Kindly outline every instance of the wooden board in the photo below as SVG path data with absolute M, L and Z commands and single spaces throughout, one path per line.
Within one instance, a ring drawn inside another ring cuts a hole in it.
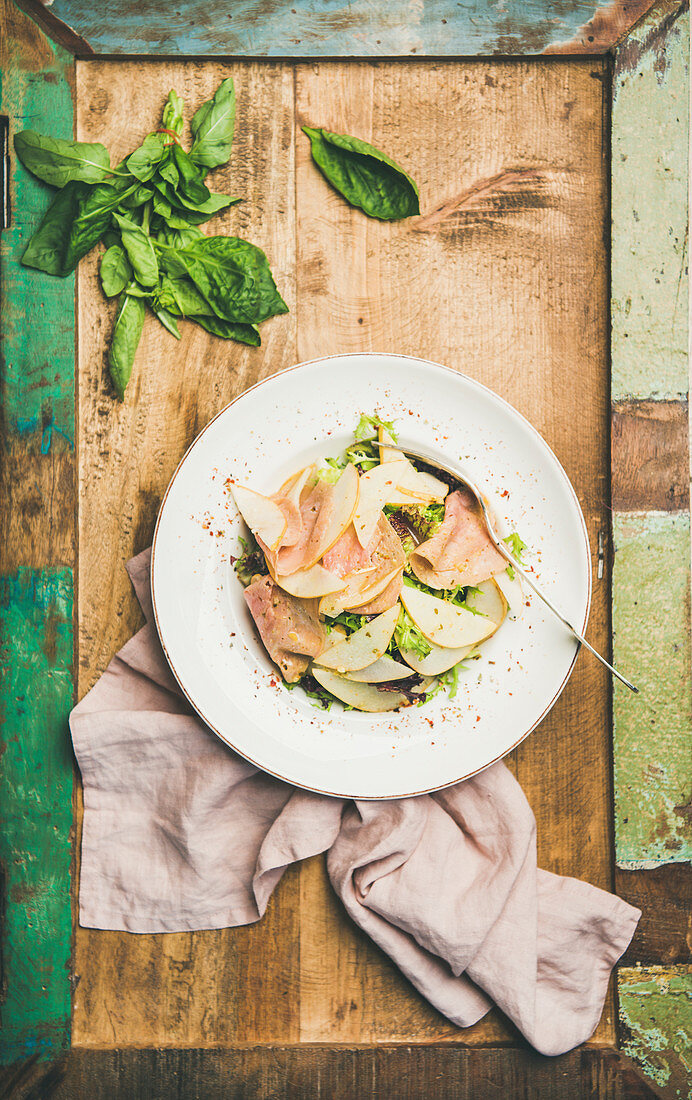
M 498 390 L 533 421 L 561 458 L 580 495 L 594 551 L 608 528 L 608 406 L 605 109 L 606 64 L 600 61 L 539 64 L 472 62 L 424 63 L 77 63 L 77 137 L 104 141 L 116 156 L 135 146 L 153 122 L 171 84 L 194 106 L 231 72 L 238 87 L 237 135 L 232 167 L 217 174 L 214 187 L 248 196 L 221 224 L 265 247 L 291 314 L 264 325 L 262 350 L 238 349 L 187 328 L 179 345 L 148 322 L 128 400 L 116 406 L 104 377 L 104 350 L 113 318 L 97 287 L 94 257 L 82 263 L 78 276 L 79 604 L 79 695 L 84 693 L 141 620 L 120 562 L 148 544 L 162 491 L 186 446 L 210 416 L 250 383 L 300 359 L 343 350 L 394 350 L 449 362 Z M 497 1015 L 460 1034 L 422 1001 L 388 961 L 348 923 L 329 890 L 319 861 L 287 873 L 263 921 L 252 928 L 154 937 L 76 929 L 73 1043 L 84 1046 L 214 1046 L 252 1042 L 509 1042 L 517 1037 Z M 598 664 L 582 654 L 570 684 L 552 714 L 510 761 L 537 814 L 541 865 L 610 887 L 609 683 Z M 423 216 L 395 226 L 373 222 L 342 204 L 312 167 L 299 126 L 306 121 L 350 132 L 379 144 L 408 167 L 421 186 Z M 595 586 L 589 638 L 601 649 L 608 649 L 608 572 Z M 596 1039 L 614 1041 L 611 1000 Z
M 173 6 L 160 0 L 142 0 L 136 5 L 110 4 L 105 8 L 85 0 L 17 0 L 20 5 L 33 14 L 56 40 L 65 42 L 78 55 L 225 57 L 365 57 L 531 55 L 545 53 L 602 55 L 621 39 L 652 4 L 652 0 L 571 0 L 568 4 L 549 0 L 503 0 L 503 4 L 472 0 L 441 0 L 412 7 L 409 0 L 389 0 L 379 4 L 341 0 L 271 0 L 219 0 L 211 5 L 203 0 L 186 0 Z

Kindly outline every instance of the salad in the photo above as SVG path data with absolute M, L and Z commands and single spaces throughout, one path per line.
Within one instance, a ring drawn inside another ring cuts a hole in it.
M 232 497 L 251 534 L 241 541 L 241 554 L 231 559 L 259 635 L 287 688 L 299 686 L 323 708 L 335 703 L 364 712 L 384 712 L 425 703 L 440 691 L 456 692 L 459 674 L 509 615 L 516 617 L 524 597 L 512 569 L 490 540 L 473 497 L 393 448 L 397 438 L 393 424 L 364 414 L 345 453 L 296 471 L 271 497 L 232 483 Z M 505 540 L 518 560 L 524 545 L 515 533 Z

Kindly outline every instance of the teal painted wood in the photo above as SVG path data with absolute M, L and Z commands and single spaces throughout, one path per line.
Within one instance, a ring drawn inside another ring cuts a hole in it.
M 24 569 L 0 579 L 0 708 L 2 723 L 0 790 L 0 850 L 4 895 L 3 987 L 0 1008 L 0 1060 L 5 1064 L 33 1055 L 51 1056 L 70 1045 L 70 982 L 71 908 L 70 897 L 72 760 L 67 721 L 73 698 L 72 570 L 64 568 L 39 571 Z
M 54 192 L 24 170 L 12 152 L 11 202 L 13 207 L 11 228 L 0 233 L 0 318 L 0 392 L 2 403 L 5 443 L 19 437 L 31 449 L 46 453 L 53 447 L 71 447 L 74 434 L 74 276 L 61 280 L 22 266 L 19 260 L 28 240 L 39 224 Z M 24 128 L 44 130 L 55 136 L 73 137 L 73 112 L 69 72 L 73 62 L 70 54 L 41 35 L 43 56 L 38 57 L 20 41 L 10 43 L 10 62 L 0 74 L 0 110 L 10 118 L 11 135 Z
M 70 1011 L 72 766 L 66 718 L 73 701 L 72 648 L 73 597 L 71 560 L 54 562 L 54 519 L 62 508 L 69 518 L 74 508 L 65 471 L 71 465 L 74 428 L 74 279 L 56 280 L 20 265 L 21 252 L 45 212 L 51 192 L 22 169 L 12 152 L 11 194 L 13 225 L 0 235 L 0 409 L 2 414 L 0 508 L 24 508 L 0 549 L 0 708 L 2 723 L 0 754 L 0 865 L 2 873 L 2 987 L 0 991 L 0 1058 L 6 1063 L 35 1053 L 48 1058 L 69 1045 Z M 11 135 L 25 126 L 69 137 L 74 132 L 71 92 L 72 57 L 61 47 L 53 45 L 28 18 L 15 12 L 3 27 L 0 109 L 10 117 Z M 36 488 L 9 484 L 15 471 L 36 478 Z M 52 493 L 44 509 L 35 507 L 42 491 Z M 62 530 L 64 553 L 70 553 Z
M 632 398 L 685 399 L 689 386 L 688 349 L 689 289 L 688 274 L 689 8 L 677 1 L 657 5 L 616 52 L 613 82 L 612 133 L 612 400 Z
M 603 6 L 592 0 L 450 0 L 352 0 L 274 0 L 269 4 L 262 0 L 182 0 L 172 5 L 161 0 L 149 0 L 133 5 L 110 0 L 98 5 L 89 0 L 54 0 L 49 12 L 79 35 L 96 54 L 273 57 L 468 56 L 529 55 L 547 52 L 604 53 L 650 5 L 652 0 L 612 0 Z

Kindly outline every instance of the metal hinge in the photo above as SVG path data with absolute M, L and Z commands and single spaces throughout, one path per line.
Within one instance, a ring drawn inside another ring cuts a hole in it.
M 10 163 L 9 140 L 9 116 L 0 115 L 0 199 L 1 203 L 0 214 L 0 229 L 6 229 L 10 227 L 11 219 L 10 192 Z

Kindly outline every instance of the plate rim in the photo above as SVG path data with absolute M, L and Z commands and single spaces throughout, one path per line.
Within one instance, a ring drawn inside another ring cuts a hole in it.
M 443 371 L 455 378 L 463 379 L 484 392 L 493 400 L 507 407 L 530 431 L 550 454 L 562 475 L 575 504 L 587 550 L 587 599 L 581 633 L 585 634 L 589 619 L 593 593 L 593 571 L 590 540 L 582 508 L 571 480 L 553 449 L 529 420 L 503 397 L 480 381 L 452 367 L 416 356 L 395 352 L 369 351 L 365 352 L 342 352 L 303 361 L 277 371 L 254 383 L 231 400 L 208 421 L 186 449 L 171 477 L 160 504 L 151 545 L 150 590 L 154 620 L 159 640 L 168 665 L 185 698 L 207 728 L 234 752 L 264 773 L 294 787 L 330 797 L 366 801 L 390 801 L 401 798 L 417 797 L 447 789 L 476 775 L 502 760 L 531 734 L 551 710 L 564 690 L 573 670 L 582 647 L 579 641 L 564 677 L 553 696 L 535 722 L 507 749 L 480 767 L 442 784 L 402 794 L 390 795 L 348 795 L 297 782 L 262 764 L 240 749 L 209 721 L 187 691 L 174 665 L 163 638 L 156 604 L 155 585 L 155 560 L 157 540 L 161 519 L 167 499 L 180 470 L 199 441 L 209 428 L 234 405 L 248 394 L 279 377 L 301 368 L 336 359 L 351 358 L 391 358 L 408 360 Z

